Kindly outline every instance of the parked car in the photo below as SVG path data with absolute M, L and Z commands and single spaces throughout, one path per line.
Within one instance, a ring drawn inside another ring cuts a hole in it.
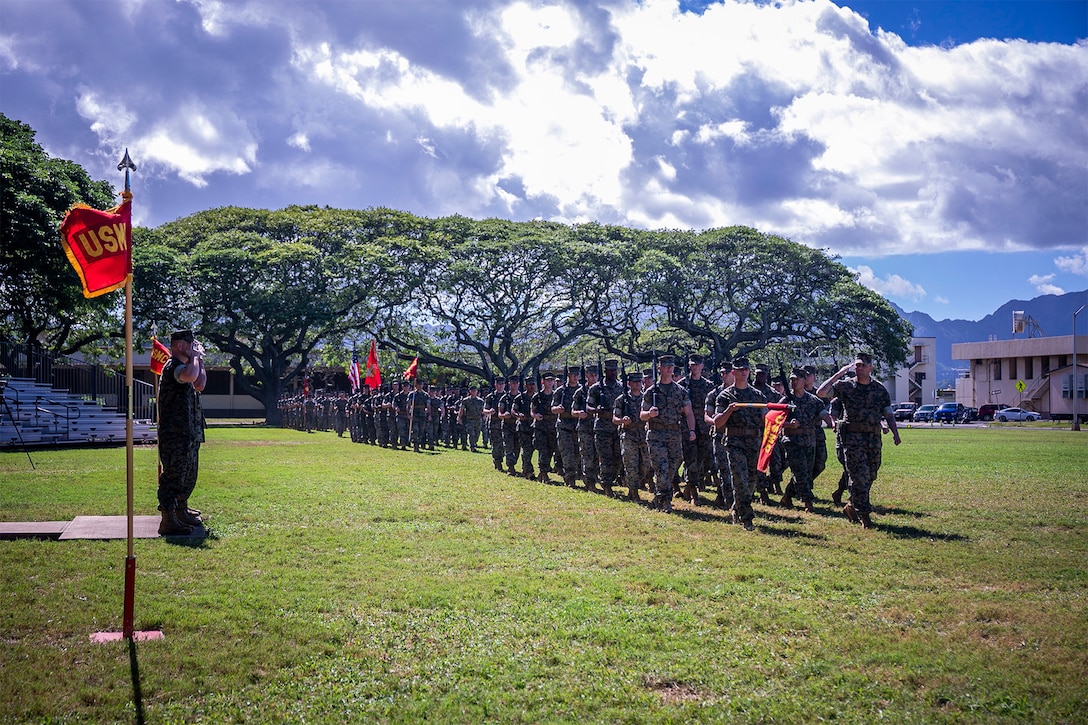
M 972 407 L 965 407 L 961 416 L 960 421 L 962 423 L 968 423 L 977 421 L 979 419 L 978 412 L 979 414 L 979 409 Z
M 923 405 L 917 409 L 912 418 L 913 422 L 928 422 L 932 421 L 933 414 L 938 407 L 935 405 Z
M 990 421 L 994 420 L 994 414 L 1005 406 L 998 404 L 984 404 L 978 408 L 978 419 L 982 421 Z
M 918 408 L 918 404 L 911 402 L 899 404 L 894 411 L 894 416 L 896 421 L 911 421 L 915 412 Z
M 1042 416 L 1038 413 L 1033 411 L 1029 411 L 1019 408 L 1013 407 L 1000 410 L 995 413 L 995 419 L 1001 422 L 1016 421 L 1027 421 L 1031 422 L 1040 420 Z
M 932 417 L 933 422 L 946 422 L 953 423 L 959 420 L 964 407 L 961 403 L 943 403 L 933 412 Z

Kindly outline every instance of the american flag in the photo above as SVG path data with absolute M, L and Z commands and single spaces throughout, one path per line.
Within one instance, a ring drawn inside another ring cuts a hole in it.
M 348 376 L 351 387 L 353 393 L 357 392 L 360 386 L 360 367 L 359 358 L 356 350 L 353 347 L 352 360 L 351 365 L 348 372 Z

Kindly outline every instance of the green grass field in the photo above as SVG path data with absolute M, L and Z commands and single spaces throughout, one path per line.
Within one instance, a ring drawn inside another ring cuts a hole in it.
M 852 526 L 826 501 L 839 471 L 835 462 L 817 483 L 817 514 L 757 507 L 756 532 L 727 524 L 727 512 L 679 503 L 673 516 L 602 496 L 510 478 L 492 470 L 489 455 L 447 451 L 425 456 L 353 444 L 334 435 L 254 428 L 212 429 L 202 453 L 200 482 L 191 503 L 206 512 L 212 536 L 196 547 L 163 540 L 137 540 L 136 629 L 163 629 L 161 642 L 92 644 L 90 633 L 121 628 L 125 542 L 0 541 L 0 722 L 16 722 L 291 722 L 600 722 L 1087 722 L 1088 700 L 1088 434 L 1028 426 L 904 430 L 902 447 L 885 446 L 883 469 L 873 491 L 877 531 Z M 0 453 L 0 519 L 11 521 L 125 514 L 124 449 L 36 452 L 34 471 L 21 451 Z M 136 450 L 137 514 L 155 514 L 154 449 Z

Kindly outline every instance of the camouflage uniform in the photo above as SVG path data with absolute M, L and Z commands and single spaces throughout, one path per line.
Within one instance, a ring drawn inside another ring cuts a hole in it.
M 688 440 L 688 436 L 684 436 L 684 463 L 686 483 L 690 488 L 689 494 L 697 501 L 697 493 L 702 487 L 710 466 L 712 439 L 709 426 L 701 415 L 695 415 L 696 437 L 694 441 Z M 689 376 L 676 381 L 687 389 L 694 408 L 705 401 L 707 396 L 714 386 L 706 377 L 693 378 Z
M 564 410 L 560 413 L 556 424 L 557 438 L 557 448 L 559 456 L 562 460 L 564 481 L 569 487 L 574 487 L 578 476 L 579 462 L 578 440 L 576 430 L 579 420 L 574 417 L 572 412 L 576 394 L 580 388 L 576 386 L 564 385 L 554 392 L 551 403 L 553 407 L 560 407 Z
M 584 418 L 578 418 L 575 427 L 579 455 L 583 480 L 588 490 L 595 490 L 598 482 L 599 467 L 593 430 L 595 418 L 591 415 Z M 572 412 L 586 412 L 589 388 L 588 384 L 583 384 L 576 390 L 572 406 Z
M 501 421 L 502 433 L 502 444 L 504 452 L 507 474 L 516 475 L 516 464 L 521 451 L 520 441 L 517 429 L 517 419 L 514 408 L 514 400 L 521 393 L 517 390 L 508 389 L 500 400 L 498 410 L 500 414 L 507 416 Z
M 192 384 L 179 382 L 176 378 L 176 372 L 186 364 L 172 356 L 163 368 L 159 393 L 158 451 L 162 469 L 159 475 L 157 496 L 160 510 L 171 513 L 176 509 L 178 500 L 187 500 L 195 486 L 198 474 L 200 445 L 204 440 L 204 420 L 200 403 L 200 396 Z
M 390 431 L 389 433 L 386 396 L 389 390 L 385 389 L 372 395 L 372 403 L 374 419 L 378 442 L 381 447 L 388 447 L 390 443 Z
M 623 393 L 624 385 L 617 380 L 610 381 L 606 378 L 602 378 L 588 390 L 586 409 L 594 414 L 593 427 L 593 438 L 597 456 L 599 461 L 601 482 L 606 493 L 611 493 L 612 487 L 616 482 L 622 460 L 620 455 L 618 430 L 612 420 L 612 413 L 616 397 Z M 608 362 L 605 369 L 611 369 Z
M 493 464 L 496 470 L 502 470 L 503 463 L 504 449 L 502 430 L 502 422 L 498 417 L 498 411 L 499 403 L 506 391 L 494 389 L 484 397 L 484 410 L 488 417 L 488 426 L 490 434 L 491 449 Z
M 461 400 L 461 409 L 459 413 L 463 428 L 462 449 L 467 443 L 471 451 L 475 452 L 482 427 L 484 402 L 481 397 L 470 395 Z
M 526 389 L 513 399 L 513 411 L 517 418 L 516 430 L 517 434 L 517 445 L 515 459 L 520 455 L 521 463 L 521 475 L 530 479 L 535 478 L 536 474 L 533 463 L 534 443 L 533 439 L 534 433 L 532 426 L 531 411 L 531 401 L 536 394 L 535 383 L 527 378 L 523 384 Z
M 406 450 L 409 442 L 410 418 L 410 412 L 408 406 L 408 398 L 409 394 L 402 385 L 400 391 L 393 396 L 393 403 L 398 442 L 401 449 Z
M 719 432 L 720 440 L 724 445 L 733 491 L 733 514 L 736 521 L 750 527 L 754 516 L 752 505 L 753 495 L 758 478 L 757 465 L 763 426 L 765 408 L 741 408 L 734 411 L 723 429 Z M 734 385 L 726 388 L 719 394 L 715 406 L 716 415 L 724 412 L 731 403 L 768 403 L 762 392 L 749 385 L 739 389 Z
M 338 437 L 343 437 L 343 433 L 347 429 L 348 419 L 348 409 L 347 411 L 348 401 L 346 395 L 342 394 L 333 401 L 334 415 L 334 427 Z
M 726 455 L 726 448 L 724 440 L 708 424 L 708 431 L 712 439 L 712 466 L 717 477 L 717 496 L 714 503 L 731 509 L 733 502 L 733 497 L 731 477 Z M 716 411 L 716 401 L 721 392 L 725 389 L 726 385 L 718 385 L 708 393 L 704 401 L 703 411 L 705 415 L 715 416 Z
M 652 486 L 653 472 L 650 461 L 646 433 L 646 423 L 641 420 L 640 413 L 642 407 L 643 393 L 634 394 L 629 389 L 617 397 L 613 409 L 614 418 L 622 420 L 629 418 L 630 422 L 618 426 L 623 464 L 626 474 L 626 481 L 628 489 L 628 498 L 635 501 L 639 500 L 638 490 Z M 628 378 L 641 380 L 641 374 L 635 379 L 632 374 Z
M 869 497 L 871 486 L 875 480 L 881 463 L 882 447 L 882 422 L 885 411 L 891 404 L 890 396 L 885 387 L 875 379 L 867 384 L 861 384 L 854 378 L 838 380 L 830 389 L 841 401 L 845 413 L 840 426 L 844 462 L 849 478 L 850 501 L 858 515 L 869 514 L 872 510 Z
M 690 398 L 686 388 L 673 381 L 666 384 L 655 383 L 642 394 L 642 411 L 648 411 L 653 407 L 658 407 L 659 415 L 648 420 L 646 433 L 648 454 L 654 475 L 655 504 L 671 511 L 672 485 L 683 459 L 683 439 L 688 430 L 684 407 L 690 405 Z
M 534 447 L 537 452 L 541 481 L 548 482 L 547 476 L 552 470 L 553 457 L 558 456 L 557 427 L 558 416 L 551 411 L 553 392 L 547 392 L 542 389 L 531 398 L 530 405 L 530 412 L 534 417 L 531 423 Z M 538 420 L 535 416 L 541 416 Z
M 781 443 L 785 452 L 785 458 L 793 476 L 794 494 L 809 508 L 814 503 L 813 484 L 813 475 L 817 446 L 816 428 L 819 424 L 825 408 L 825 402 L 810 392 L 805 392 L 800 396 L 796 396 L 791 392 L 783 396 L 779 402 L 795 405 L 788 419 L 797 423 L 798 428 L 783 428 Z
M 421 388 L 408 393 L 405 403 L 405 409 L 408 413 L 408 423 L 413 449 L 418 452 L 421 444 L 425 446 L 430 432 L 430 396 Z

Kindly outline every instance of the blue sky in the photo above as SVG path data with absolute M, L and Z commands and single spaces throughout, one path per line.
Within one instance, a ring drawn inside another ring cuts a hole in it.
M 987 2 L 786 0 L 775 2 L 423 0 L 296 3 L 287 0 L 3 0 L 0 10 L 0 111 L 33 126 L 48 153 L 81 163 L 95 177 L 122 183 L 115 164 L 127 145 L 140 168 L 134 180 L 136 223 L 152 225 L 225 204 L 277 208 L 296 202 L 354 208 L 385 205 L 430 217 L 450 214 L 698 229 L 742 223 L 835 253 L 867 284 L 904 308 L 943 318 L 979 319 L 1008 300 L 1088 289 L 1088 1 Z

